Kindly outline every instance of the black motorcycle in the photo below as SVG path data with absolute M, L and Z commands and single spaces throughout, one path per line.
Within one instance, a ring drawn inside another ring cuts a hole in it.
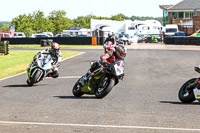
M 119 79 L 123 79 L 124 75 L 124 67 L 123 63 L 125 63 L 121 60 L 118 60 L 114 63 L 107 63 L 104 65 L 102 65 L 99 61 L 91 62 L 91 67 L 88 72 L 77 81 L 74 86 L 72 91 L 74 96 L 79 97 L 80 97 L 84 94 L 96 95 L 94 96 L 97 98 L 102 98 L 106 96 L 119 81 Z
M 200 77 L 198 78 L 193 78 L 185 82 L 181 87 L 178 93 L 179 100 L 183 103 L 190 103 L 196 100 L 200 102 Z M 195 72 L 196 70 L 199 74 L 200 73 L 200 69 L 199 67 L 195 67 Z

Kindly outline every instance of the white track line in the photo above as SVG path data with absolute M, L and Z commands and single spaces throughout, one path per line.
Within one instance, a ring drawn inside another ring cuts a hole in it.
M 68 76 L 64 77 L 59 77 L 57 78 L 66 79 L 79 78 L 81 78 L 81 76 Z
M 58 77 L 58 79 L 74 79 L 81 78 L 81 76 L 67 76 L 63 77 Z M 47 77 L 44 79 L 54 79 L 51 77 Z
M 25 73 L 26 73 L 26 71 L 15 75 L 14 75 L 1 79 L 0 80 L 1 81 L 14 77 L 21 75 Z M 81 53 L 70 57 L 66 58 L 63 60 L 61 62 L 72 58 L 80 55 L 85 54 L 85 52 L 81 52 Z
M 54 126 L 64 126 L 79 127 L 93 127 L 108 128 L 120 128 L 135 129 L 144 129 L 159 130 L 170 130 L 185 131 L 199 131 L 200 133 L 200 129 L 183 128 L 175 128 L 159 127 L 154 127 L 138 126 L 128 126 L 112 125 L 99 125 L 83 124 L 75 124 L 59 123 L 47 123 L 31 122 L 22 122 L 6 121 L 0 121 L 0 124 L 11 124 L 26 125 L 39 125 Z

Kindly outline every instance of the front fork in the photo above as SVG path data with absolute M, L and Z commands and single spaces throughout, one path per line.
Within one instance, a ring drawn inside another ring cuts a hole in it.
M 192 90 L 196 87 L 198 89 L 200 89 L 200 77 L 198 78 L 197 78 L 195 82 L 188 85 L 186 88 L 187 91 L 191 91 Z
M 30 67 L 29 71 L 27 68 L 28 74 L 28 82 L 30 82 L 32 77 L 33 77 L 34 74 L 38 71 L 40 71 L 40 77 L 39 75 L 38 79 L 43 79 L 42 75 L 43 75 L 44 72 L 40 69 L 35 67 Z

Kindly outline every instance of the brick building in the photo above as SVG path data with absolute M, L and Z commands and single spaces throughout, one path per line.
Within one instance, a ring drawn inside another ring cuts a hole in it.
M 163 23 L 164 27 L 166 24 L 176 24 L 179 26 L 179 30 L 182 31 L 183 31 L 188 35 L 190 35 L 196 31 L 200 29 L 200 0 L 183 0 L 178 3 L 174 5 L 160 5 L 160 7 L 163 11 Z

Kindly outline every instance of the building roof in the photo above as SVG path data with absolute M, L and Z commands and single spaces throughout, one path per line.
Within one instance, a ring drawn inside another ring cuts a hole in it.
M 160 8 L 164 9 L 165 10 L 166 10 L 170 7 L 174 5 L 160 5 Z
M 184 0 L 180 1 L 180 2 L 176 4 L 171 6 L 169 5 L 160 5 L 160 8 L 166 10 L 194 10 L 196 7 L 196 9 L 200 9 L 200 0 Z

